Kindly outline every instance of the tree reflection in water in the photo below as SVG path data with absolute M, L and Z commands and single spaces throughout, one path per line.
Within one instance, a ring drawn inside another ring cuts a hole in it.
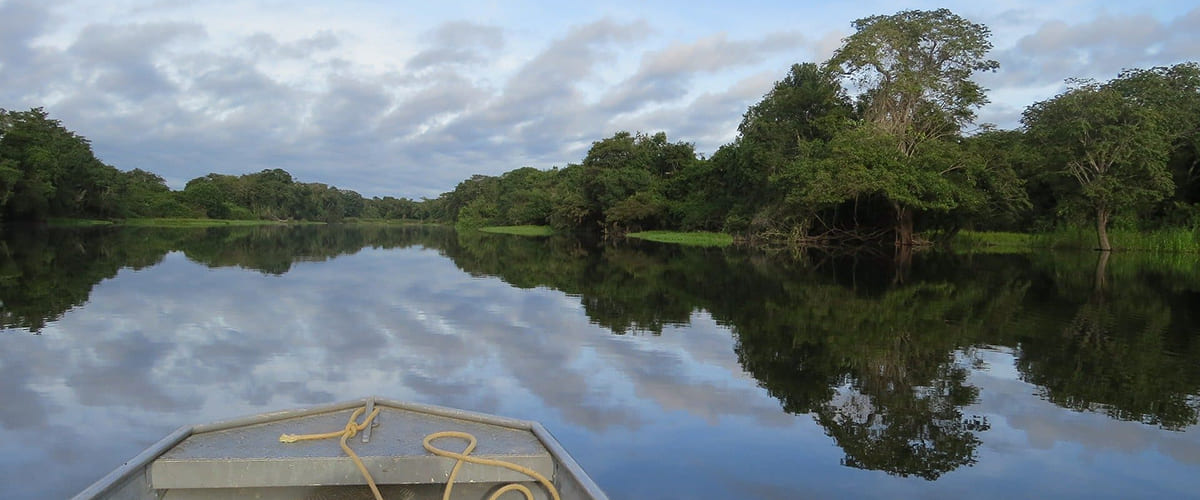
M 367 247 L 435 249 L 471 275 L 497 277 L 518 288 L 547 287 L 578 297 L 591 321 L 621 335 L 637 333 L 662 335 L 666 326 L 687 324 L 696 311 L 706 311 L 735 335 L 737 360 L 790 414 L 811 414 L 845 453 L 843 465 L 932 480 L 978 460 L 977 450 L 990 424 L 968 409 L 980 399 L 980 390 L 969 382 L 976 346 L 1007 346 L 1016 353 L 1019 376 L 1039 387 L 1045 399 L 1063 407 L 1179 430 L 1196 424 L 1200 403 L 1200 342 L 1197 338 L 1198 313 L 1189 306 L 1200 298 L 1200 274 L 1187 259 L 1173 260 L 1127 254 L 1114 256 L 1042 255 L 1038 256 L 919 254 L 904 262 L 871 257 L 810 254 L 798 258 L 632 242 L 606 246 L 570 237 L 528 238 L 453 231 L 434 227 L 305 226 L 192 229 L 106 228 L 5 231 L 0 248 L 0 322 L 6 328 L 36 332 L 87 300 L 93 286 L 123 269 L 153 266 L 173 250 L 209 267 L 236 266 L 270 274 L 287 273 L 296 261 L 328 259 Z

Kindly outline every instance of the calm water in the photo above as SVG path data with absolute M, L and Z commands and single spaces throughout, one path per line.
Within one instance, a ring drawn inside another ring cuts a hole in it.
M 815 255 L 788 257 L 643 244 L 599 247 L 568 239 L 459 234 L 440 228 L 305 228 L 27 230 L 9 227 L 0 248 L 0 498 L 63 498 L 73 494 L 179 426 L 275 409 L 377 395 L 542 421 L 613 499 L 730 498 L 1186 497 L 1200 494 L 1200 266 L 1192 256 L 1115 255 L 1103 262 L 1094 254 L 1025 256 L 922 253 L 900 266 L 891 258 Z

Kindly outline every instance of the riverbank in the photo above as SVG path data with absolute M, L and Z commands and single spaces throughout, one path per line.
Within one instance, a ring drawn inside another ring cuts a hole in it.
M 290 223 L 267 220 L 237 220 L 194 218 L 149 218 L 106 220 L 84 219 L 53 218 L 46 221 L 47 225 L 54 227 L 79 227 L 112 226 L 153 227 L 184 228 L 191 227 L 251 226 L 268 225 L 285 225 Z M 294 224 L 317 224 L 306 222 L 293 223 Z
M 1097 240 L 1095 230 L 1076 227 L 1065 227 L 1052 232 L 1038 233 L 988 232 L 966 231 L 959 232 L 948 241 L 952 249 L 966 250 L 1029 251 L 1039 249 L 1062 250 L 1096 250 Z M 1152 231 L 1109 230 L 1109 237 L 1114 250 L 1121 251 L 1140 251 L 1174 253 L 1200 253 L 1200 229 L 1169 228 Z
M 548 226 L 536 225 L 520 225 L 518 226 L 491 226 L 478 228 L 479 231 L 488 233 L 499 234 L 506 234 L 522 236 L 548 236 L 554 233 L 553 229 Z
M 142 218 L 109 220 L 52 218 L 47 221 L 48 225 L 56 227 L 84 227 L 113 225 L 118 226 L 178 228 L 201 227 L 254 226 L 310 225 L 323 225 L 329 223 L 324 221 L 290 221 L 251 219 L 219 219 L 197 218 Z M 346 218 L 340 224 L 365 225 L 420 225 L 424 222 L 412 220 L 364 218 Z
M 650 231 L 627 233 L 625 237 L 657 242 L 690 246 L 715 247 L 722 247 L 732 245 L 734 240 L 732 235 L 722 233 L 704 232 L 687 232 L 656 230 Z M 523 236 L 548 236 L 554 234 L 554 230 L 550 226 L 538 225 L 522 225 L 518 226 L 493 226 L 477 228 L 482 232 L 497 234 L 505 234 Z
M 658 242 L 692 246 L 715 247 L 725 247 L 733 244 L 733 236 L 725 233 L 701 232 L 681 232 L 657 230 L 632 233 L 625 235 L 628 237 Z
M 1094 228 L 1066 227 L 1049 232 L 1027 233 L 984 231 L 960 231 L 947 241 L 951 249 L 962 251 L 993 253 L 1021 253 L 1039 250 L 1095 250 L 1097 245 Z M 1146 232 L 1112 229 L 1109 234 L 1114 250 L 1173 253 L 1200 253 L 1200 229 L 1168 228 Z M 321 221 L 238 220 L 195 218 L 140 218 L 117 220 L 66 219 L 50 219 L 47 224 L 58 227 L 80 227 L 109 225 L 176 228 L 205 227 L 327 224 Z M 734 236 L 725 233 L 656 230 L 625 234 L 626 237 L 656 242 L 692 246 L 721 247 L 734 245 Z M 555 231 L 547 225 L 520 225 L 516 226 L 494 226 L 477 228 L 480 232 L 536 237 L 553 235 Z M 415 220 L 348 218 L 340 223 L 355 225 L 417 225 L 430 223 Z M 936 239 L 932 234 L 927 239 Z
M 238 220 L 183 218 L 149 218 L 147 219 L 126 219 L 114 222 L 115 225 L 142 227 L 166 227 L 175 228 L 200 227 L 245 226 L 282 225 L 297 224 L 324 224 L 320 222 L 285 222 L 270 220 Z

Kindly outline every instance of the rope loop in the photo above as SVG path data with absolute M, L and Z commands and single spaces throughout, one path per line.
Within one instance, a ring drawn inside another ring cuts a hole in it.
M 361 424 L 355 422 L 366 411 L 366 407 L 361 407 L 352 412 L 347 423 L 341 431 L 337 431 L 325 433 L 300 435 L 282 434 L 278 440 L 282 443 L 291 443 L 308 440 L 316 440 L 340 437 L 340 447 L 353 461 L 367 482 L 376 500 L 383 500 L 381 493 L 369 472 L 359 457 L 347 444 L 347 440 L 353 437 L 360 431 L 366 428 L 379 413 L 381 408 L 376 407 L 364 420 Z
M 506 461 L 470 456 L 477 444 L 477 439 L 472 434 L 456 431 L 442 431 L 427 435 L 423 441 L 423 447 L 428 451 L 436 455 L 457 460 L 447 480 L 442 500 L 449 500 L 455 479 L 463 464 L 467 462 L 477 464 L 501 467 L 521 473 L 534 479 L 544 487 L 554 500 L 562 500 L 553 484 L 546 478 L 535 470 Z M 467 445 L 463 452 L 458 453 L 442 449 L 432 445 L 433 441 L 443 438 L 458 438 L 468 441 Z M 526 500 L 534 500 L 533 492 L 523 485 L 516 483 L 510 483 L 495 491 L 487 500 L 495 500 L 504 493 L 511 491 L 519 491 L 525 496 Z

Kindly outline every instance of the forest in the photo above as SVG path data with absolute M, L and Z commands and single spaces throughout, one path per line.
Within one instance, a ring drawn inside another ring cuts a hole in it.
M 621 132 L 593 143 L 582 162 L 546 172 L 523 167 L 495 177 L 476 175 L 436 199 L 438 216 L 462 226 L 548 224 L 557 229 L 590 229 L 610 235 L 649 229 L 724 231 L 753 244 L 815 245 L 884 241 L 907 247 L 963 230 L 1043 232 L 1063 227 L 1094 227 L 1094 247 L 1110 249 L 1109 226 L 1137 232 L 1179 228 L 1193 239 L 1200 220 L 1200 66 L 1193 62 L 1124 71 L 1107 82 L 1070 80 L 1066 92 L 1026 107 L 1018 130 L 1004 130 L 975 122 L 977 109 L 988 102 L 986 91 L 970 78 L 979 72 L 998 71 L 998 62 L 988 59 L 990 30 L 943 9 L 864 18 L 854 22 L 855 31 L 827 62 L 797 64 L 743 115 L 736 139 L 707 158 L 698 157 L 691 143 L 669 141 L 666 135 Z
M 69 130 L 40 107 L 22 112 L 0 110 L 0 222 L 43 221 L 56 218 L 95 219 L 168 218 L 259 219 L 267 220 L 340 222 L 348 218 L 423 219 L 429 217 L 421 203 L 406 198 L 384 197 L 365 198 L 357 192 L 323 184 L 297 182 L 285 169 L 272 169 L 238 176 L 213 173 L 189 180 L 182 190 L 172 191 L 158 174 L 139 169 L 123 171 L 96 158 L 87 139 Z
M 1124 71 L 1107 81 L 1069 80 L 1065 92 L 1025 108 L 1019 129 L 1005 130 L 976 122 L 976 111 L 988 102 L 987 91 L 972 79 L 978 73 L 1000 71 L 998 62 L 988 59 L 990 30 L 944 9 L 873 16 L 854 21 L 854 29 L 828 61 L 798 63 L 744 114 L 735 139 L 705 158 L 688 141 L 671 141 L 665 133 L 619 132 L 594 142 L 580 163 L 545 170 L 523 166 L 497 176 L 475 175 L 434 199 L 370 198 L 325 184 L 297 182 L 282 168 L 237 176 L 214 173 L 191 180 L 181 191 L 171 191 L 160 176 L 142 170 L 122 171 L 96 160 L 86 139 L 70 131 L 40 108 L 19 112 L 0 111 L 0 216 L 5 221 L 75 218 L 197 217 L 340 222 L 351 217 L 441 221 L 465 228 L 505 225 L 548 225 L 558 231 L 593 232 L 610 238 L 641 230 L 720 231 L 753 246 L 811 246 L 882 242 L 904 247 L 926 244 L 967 230 L 1038 233 L 1088 227 L 1091 247 L 1111 250 L 1110 230 L 1140 232 L 1171 231 L 1195 242 L 1200 225 L 1200 70 L 1196 62 Z

